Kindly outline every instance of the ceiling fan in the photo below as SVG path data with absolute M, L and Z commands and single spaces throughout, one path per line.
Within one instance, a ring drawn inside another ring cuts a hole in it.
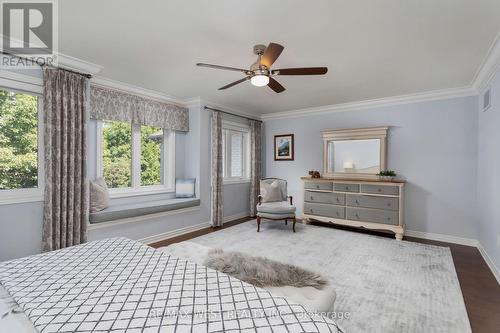
M 277 81 L 272 77 L 278 75 L 322 75 L 327 73 L 328 69 L 327 67 L 288 68 L 271 70 L 271 67 L 282 52 L 284 48 L 282 45 L 275 43 L 270 43 L 267 47 L 264 45 L 255 45 L 253 51 L 258 57 L 257 61 L 250 66 L 250 69 L 244 69 L 217 65 L 202 63 L 197 63 L 196 66 L 243 72 L 246 76 L 241 79 L 226 85 L 217 90 L 224 90 L 246 81 L 250 80 L 252 85 L 260 87 L 264 86 L 268 86 L 277 93 L 283 92 L 286 89 Z

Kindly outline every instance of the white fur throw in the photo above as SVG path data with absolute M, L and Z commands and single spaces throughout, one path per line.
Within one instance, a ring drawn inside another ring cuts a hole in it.
M 220 249 L 213 249 L 209 251 L 205 264 L 206 266 L 224 273 L 256 286 L 259 287 L 271 286 L 275 287 L 286 286 L 291 286 L 300 288 L 305 287 L 313 287 L 317 289 L 322 289 L 329 283 L 320 275 L 292 265 L 284 264 L 261 257 L 255 257 L 237 252 L 225 252 Z

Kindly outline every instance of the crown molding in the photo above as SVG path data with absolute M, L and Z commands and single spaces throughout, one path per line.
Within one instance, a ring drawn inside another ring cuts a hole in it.
M 94 76 L 91 80 L 91 84 L 115 90 L 122 92 L 129 93 L 143 97 L 156 100 L 162 102 L 174 104 L 181 106 L 186 106 L 186 102 L 182 100 L 157 91 L 143 88 L 116 80 L 114 80 L 100 76 Z
M 185 100 L 184 103 L 185 103 L 186 107 L 190 108 L 201 107 L 202 101 L 200 96 L 196 97 L 195 97 Z
M 344 103 L 317 107 L 307 108 L 264 114 L 261 117 L 262 120 L 267 120 L 300 117 L 311 115 L 318 115 L 330 113 L 352 111 L 406 104 L 462 97 L 473 96 L 477 95 L 477 91 L 471 87 L 461 87 L 457 88 L 438 90 L 420 93 L 396 96 L 391 97 L 354 102 Z
M 500 68 L 500 32 L 494 40 L 485 57 L 483 61 L 477 71 L 471 83 L 471 87 L 476 90 L 480 94 L 484 92 L 484 91 L 489 85 L 493 79 Z
M 56 54 L 57 65 L 58 67 L 75 71 L 92 75 L 95 75 L 100 72 L 104 67 L 87 61 L 70 56 L 60 53 Z

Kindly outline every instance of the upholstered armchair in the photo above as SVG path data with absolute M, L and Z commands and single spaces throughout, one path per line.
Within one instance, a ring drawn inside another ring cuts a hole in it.
M 265 178 L 260 181 L 260 194 L 258 198 L 258 204 L 256 208 L 257 212 L 257 232 L 260 232 L 261 219 L 276 220 L 285 220 L 285 224 L 287 224 L 288 220 L 292 220 L 293 224 L 292 228 L 294 233 L 296 221 L 295 213 L 296 209 L 294 205 L 292 196 L 287 196 L 287 183 L 285 180 L 277 178 Z

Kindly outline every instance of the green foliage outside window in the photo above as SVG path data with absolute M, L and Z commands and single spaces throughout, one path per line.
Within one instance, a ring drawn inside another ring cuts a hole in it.
M 130 123 L 120 122 L 103 122 L 102 143 L 102 148 L 103 176 L 109 188 L 130 187 L 131 185 L 131 165 L 132 161 L 131 157 L 132 147 L 132 132 Z
M 38 183 L 38 158 L 37 154 L 38 148 L 38 113 L 37 108 L 38 98 L 31 95 L 0 90 L 0 190 L 5 189 L 11 189 L 30 188 L 37 187 Z
M 103 175 L 107 185 L 111 188 L 130 187 L 132 182 L 132 177 L 131 173 L 132 161 L 131 155 L 132 151 L 132 128 L 130 123 L 120 122 L 108 121 L 103 123 L 103 140 L 102 145 L 103 167 Z M 163 133 L 162 129 L 148 126 L 141 126 L 140 133 L 141 140 L 140 177 L 141 186 L 162 184 L 162 153 Z
M 141 126 L 141 185 L 145 186 L 148 185 L 156 185 L 161 184 L 162 153 L 163 131 L 162 129 L 148 126 Z

